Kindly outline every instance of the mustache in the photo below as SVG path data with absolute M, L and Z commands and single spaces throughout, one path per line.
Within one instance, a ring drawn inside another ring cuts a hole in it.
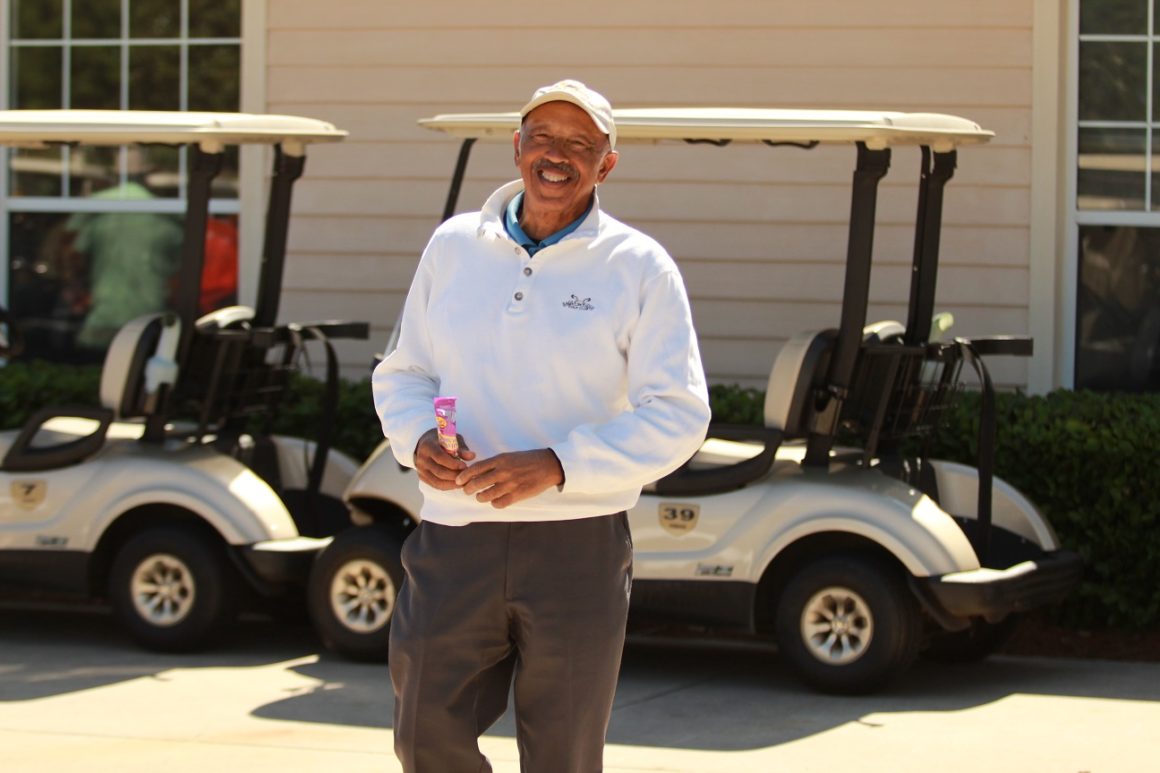
M 541 171 L 546 170 L 551 171 L 571 177 L 575 177 L 575 171 L 571 164 L 565 163 L 557 163 L 545 159 L 541 159 L 534 164 L 534 171 Z

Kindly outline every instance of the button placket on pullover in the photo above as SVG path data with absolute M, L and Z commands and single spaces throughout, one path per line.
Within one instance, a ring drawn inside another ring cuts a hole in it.
M 509 299 L 507 310 L 509 315 L 522 315 L 528 306 L 528 300 L 531 292 L 536 271 L 536 257 L 528 255 L 527 251 L 519 245 L 513 247 L 514 254 L 521 260 L 521 266 Z

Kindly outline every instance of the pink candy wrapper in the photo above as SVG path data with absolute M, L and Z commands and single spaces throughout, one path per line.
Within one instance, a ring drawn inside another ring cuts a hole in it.
M 437 426 L 438 438 L 441 446 L 449 453 L 453 455 L 458 455 L 458 447 L 456 423 L 456 397 L 434 397 L 434 408 Z

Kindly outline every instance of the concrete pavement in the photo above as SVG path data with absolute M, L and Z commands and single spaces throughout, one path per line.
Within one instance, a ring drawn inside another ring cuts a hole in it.
M 689 773 L 852 770 L 906 772 L 1134 773 L 1155 769 L 1160 723 L 1160 665 L 999 657 L 977 665 L 952 667 L 920 663 L 886 692 L 854 699 L 816 695 L 797 685 L 771 651 L 750 647 L 715 648 L 634 641 L 627 649 L 606 755 L 608 773 L 671 771 Z M 349 663 L 322 654 L 306 627 L 257 622 L 242 624 L 229 642 L 211 653 L 164 657 L 135 649 L 105 615 L 0 605 L 0 769 L 8 773 L 71 771 L 172 772 L 398 771 L 390 746 L 391 699 L 385 666 Z M 480 743 L 499 773 L 519 771 L 510 712 Z

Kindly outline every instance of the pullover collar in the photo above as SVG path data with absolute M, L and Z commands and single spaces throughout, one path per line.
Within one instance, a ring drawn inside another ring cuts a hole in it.
M 516 195 L 522 193 L 524 189 L 523 180 L 515 180 L 503 186 L 490 195 L 482 207 L 478 232 L 480 236 L 489 235 L 495 238 L 512 239 L 505 226 L 506 207 Z M 600 205 L 598 193 L 594 192 L 593 202 L 587 214 L 581 218 L 579 223 L 572 231 L 560 238 L 569 239 L 579 238 L 592 239 L 598 234 L 600 226 Z

